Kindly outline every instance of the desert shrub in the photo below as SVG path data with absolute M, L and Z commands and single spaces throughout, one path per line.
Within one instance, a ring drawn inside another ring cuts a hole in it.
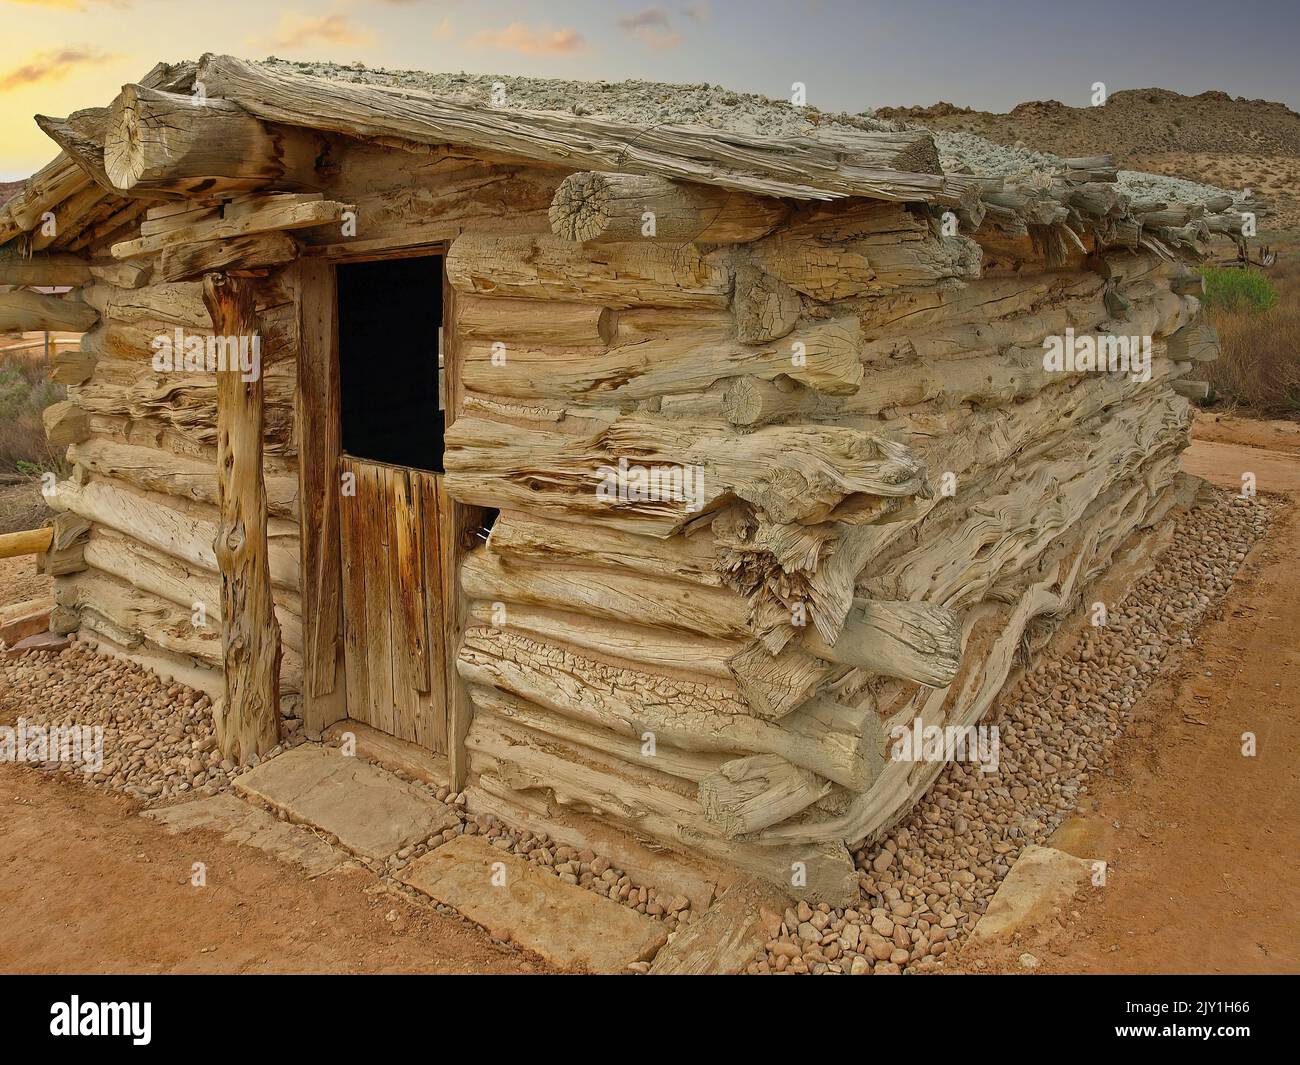
M 1206 314 L 1220 336 L 1220 359 L 1206 366 L 1205 377 L 1210 381 L 1218 398 L 1268 416 L 1300 416 L 1300 259 L 1293 253 L 1283 256 L 1267 277 L 1255 271 L 1207 269 Z
M 0 472 L 37 475 L 47 469 L 66 476 L 67 466 L 63 447 L 51 447 L 46 439 L 41 414 L 48 405 L 64 398 L 65 388 L 48 380 L 44 359 L 0 353 Z
M 1278 291 L 1268 276 L 1259 271 L 1245 269 L 1212 267 L 1204 270 L 1205 292 L 1205 305 L 1209 308 L 1231 311 L 1263 312 L 1275 306 L 1278 301 Z

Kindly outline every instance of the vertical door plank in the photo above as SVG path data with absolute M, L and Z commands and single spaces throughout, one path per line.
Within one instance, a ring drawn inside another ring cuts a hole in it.
M 366 640 L 366 622 L 364 522 L 364 489 L 360 464 L 344 456 L 339 465 L 341 480 L 346 479 L 351 488 L 351 494 L 340 493 L 339 503 L 343 591 L 345 674 L 348 716 L 371 725 Z
M 416 498 L 421 532 L 425 622 L 428 639 L 429 685 L 420 722 L 420 743 L 437 753 L 445 754 L 447 750 L 447 694 L 444 634 L 446 596 L 443 586 L 441 532 L 439 517 L 437 474 L 420 471 L 412 471 L 412 490 Z
M 359 546 L 364 554 L 365 600 L 365 627 L 364 639 L 368 663 L 368 678 L 371 725 L 391 735 L 394 729 L 389 558 L 391 540 L 386 469 L 371 463 L 357 463 L 361 474 L 359 495 L 363 500 L 364 541 Z
M 334 267 L 331 263 L 305 258 L 294 263 L 290 270 L 297 308 L 298 348 L 295 412 L 299 483 L 303 640 L 303 723 L 308 736 L 316 737 L 331 724 L 347 716 L 343 635 L 343 595 L 341 562 L 339 473 L 341 403 L 337 351 L 337 300 Z
M 393 651 L 392 667 L 395 714 L 395 737 L 416 742 L 421 693 L 428 690 L 427 636 L 424 613 L 419 526 L 412 496 L 411 471 L 399 467 L 386 470 L 388 482 L 388 507 L 391 526 L 390 587 Z

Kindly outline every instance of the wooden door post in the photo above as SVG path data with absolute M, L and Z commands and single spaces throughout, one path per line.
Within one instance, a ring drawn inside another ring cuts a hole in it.
M 216 724 L 222 755 L 244 763 L 253 755 L 263 756 L 278 743 L 280 634 L 274 611 L 267 546 L 267 504 L 262 465 L 264 410 L 260 357 L 256 363 L 257 373 L 244 371 L 232 354 L 242 349 L 251 352 L 258 338 L 254 296 L 250 281 L 219 273 L 204 276 L 203 295 L 217 339 L 217 353 L 226 352 L 227 366 L 217 365 L 218 490 L 220 515 L 214 547 L 221 575 L 221 608 L 226 696 L 224 712 Z
M 295 407 L 298 458 L 303 630 L 303 723 L 307 735 L 315 740 L 330 725 L 348 716 L 344 653 L 340 494 L 341 401 L 337 345 L 336 284 L 333 264 L 318 260 L 299 259 L 291 269 L 298 316 L 298 368 Z

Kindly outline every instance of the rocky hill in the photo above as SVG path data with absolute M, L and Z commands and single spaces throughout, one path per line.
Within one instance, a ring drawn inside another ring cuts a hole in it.
M 1070 157 L 1111 152 L 1121 168 L 1173 176 L 1238 190 L 1246 188 L 1275 207 L 1273 215 L 1261 221 L 1264 228 L 1300 229 L 1300 115 L 1280 103 L 1231 97 L 1217 90 L 1192 96 L 1155 88 L 1114 92 L 1101 107 L 1071 107 L 1054 100 L 1025 102 L 1004 114 L 982 112 L 941 102 L 929 107 L 877 109 L 874 116 L 912 122 L 939 131 L 977 134 L 1000 144 L 1027 147 Z

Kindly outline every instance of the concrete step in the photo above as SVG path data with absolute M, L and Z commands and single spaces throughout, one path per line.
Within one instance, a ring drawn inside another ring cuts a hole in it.
M 335 836 L 344 848 L 365 857 L 383 860 L 405 846 L 412 845 L 458 824 L 458 815 L 427 792 L 359 758 L 314 745 L 304 745 L 285 752 L 236 778 L 234 790 L 285 812 L 292 821 L 310 825 Z
M 227 841 L 254 847 L 273 857 L 299 866 L 312 879 L 335 868 L 347 860 L 346 854 L 328 845 L 309 830 L 283 822 L 260 807 L 255 807 L 228 793 L 220 793 L 171 807 L 144 811 L 143 816 L 160 823 L 173 835 L 202 828 L 214 831 Z
M 480 836 L 459 836 L 413 862 L 399 876 L 402 881 L 484 927 L 495 938 L 514 943 L 534 953 L 558 968 L 610 974 L 622 971 L 632 962 L 650 960 L 668 939 L 665 925 L 587 890 L 569 885 L 517 856 L 496 848 Z

